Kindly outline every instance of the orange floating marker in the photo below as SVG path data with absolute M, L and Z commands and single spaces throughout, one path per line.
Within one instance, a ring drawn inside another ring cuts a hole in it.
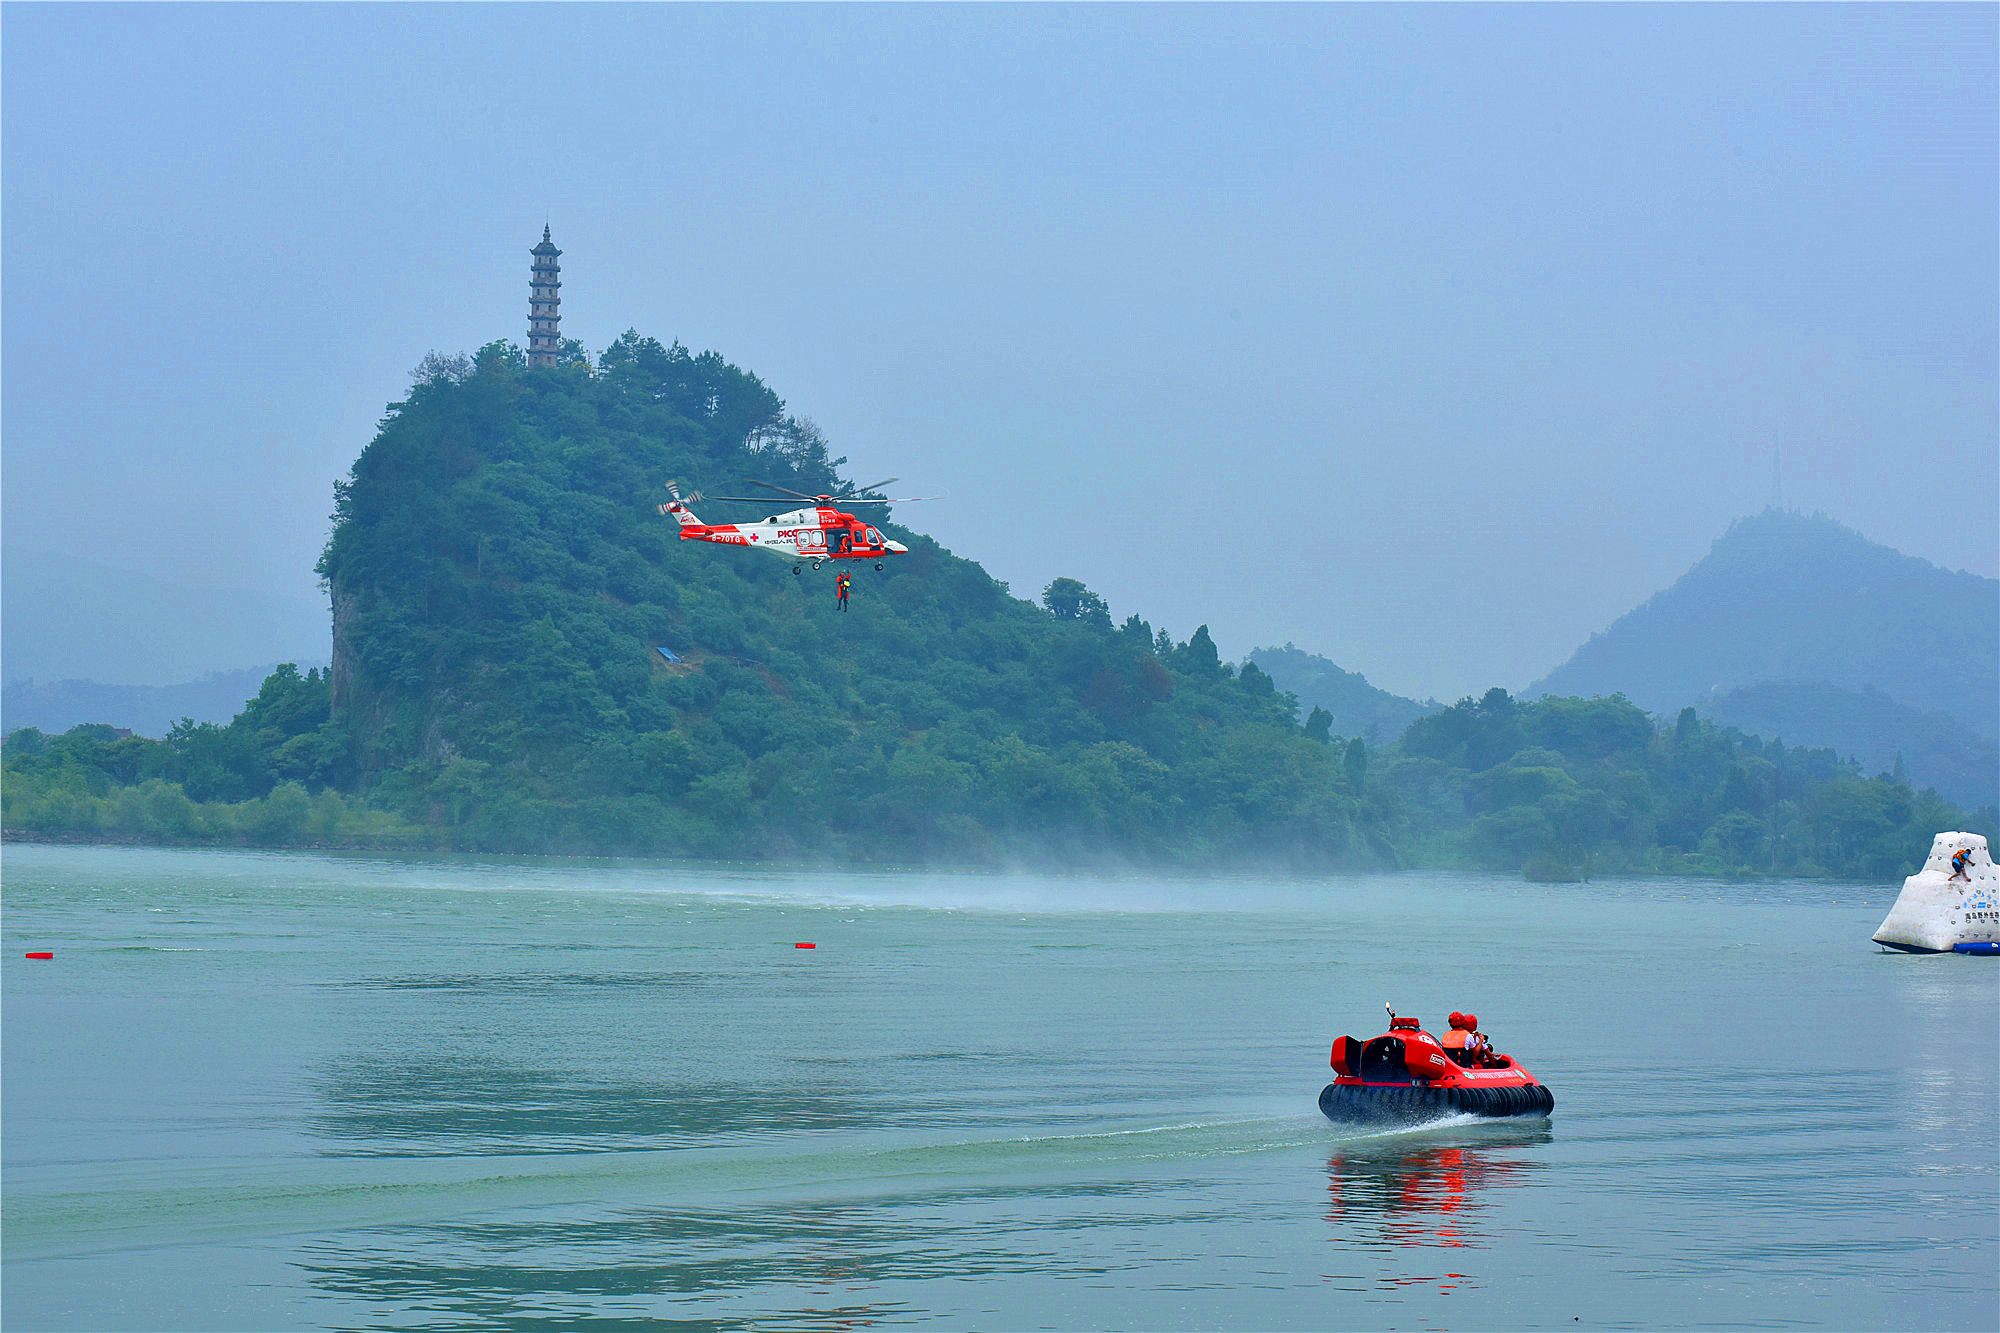
M 25 954 L 25 958 L 31 960 L 53 960 L 53 952 L 43 951 L 41 952 L 29 952 Z
M 801 942 L 793 944 L 796 949 L 811 949 L 816 948 L 816 944 L 808 942 Z

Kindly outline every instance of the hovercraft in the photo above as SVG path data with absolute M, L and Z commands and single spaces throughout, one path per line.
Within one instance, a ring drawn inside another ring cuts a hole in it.
M 1413 1017 L 1398 1017 L 1390 1010 L 1390 1031 L 1365 1042 L 1343 1035 L 1332 1044 L 1331 1063 L 1337 1077 L 1320 1094 L 1319 1107 L 1329 1119 L 1342 1124 L 1414 1123 L 1460 1113 L 1487 1118 L 1547 1116 L 1555 1105 L 1552 1093 L 1511 1057 L 1496 1053 L 1455 1057 Z

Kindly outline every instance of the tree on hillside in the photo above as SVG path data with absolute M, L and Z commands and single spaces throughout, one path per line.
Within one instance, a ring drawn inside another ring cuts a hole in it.
M 1187 643 L 1176 650 L 1175 657 L 1184 669 L 1197 676 L 1210 676 L 1226 674 L 1228 669 L 1222 664 L 1219 653 L 1208 631 L 1206 624 L 1198 627 Z
M 1096 628 L 1109 630 L 1111 625 L 1109 609 L 1104 600 L 1079 581 L 1072 578 L 1059 577 L 1045 587 L 1042 598 L 1044 607 L 1059 620 L 1077 620 Z
M 456 384 L 468 378 L 474 370 L 472 359 L 464 353 L 446 354 L 432 349 L 411 372 L 412 385 Z

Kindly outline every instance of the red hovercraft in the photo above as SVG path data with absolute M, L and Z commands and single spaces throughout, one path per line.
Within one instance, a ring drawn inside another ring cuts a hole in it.
M 1345 1035 L 1332 1045 L 1331 1062 L 1337 1078 L 1320 1093 L 1319 1107 L 1330 1120 L 1345 1124 L 1415 1123 L 1458 1113 L 1490 1118 L 1549 1115 L 1555 1102 L 1551 1092 L 1513 1059 L 1495 1052 L 1474 1063 L 1461 1063 L 1411 1017 L 1399 1017 L 1390 1009 L 1390 1031 L 1364 1043 Z

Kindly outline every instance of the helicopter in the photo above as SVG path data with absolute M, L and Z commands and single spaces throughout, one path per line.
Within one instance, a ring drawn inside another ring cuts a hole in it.
M 884 557 L 908 553 L 905 544 L 887 538 L 876 528 L 839 505 L 880 505 L 938 498 L 914 496 L 904 500 L 864 498 L 862 492 L 877 490 L 898 480 L 893 477 L 866 487 L 847 487 L 837 494 L 811 495 L 747 477 L 744 481 L 781 495 L 807 501 L 807 505 L 744 524 L 706 524 L 688 507 L 706 498 L 724 502 L 769 505 L 775 502 L 771 497 L 706 497 L 698 491 L 684 498 L 675 479 L 665 483 L 672 500 L 658 506 L 660 514 L 673 516 L 680 525 L 680 539 L 759 548 L 793 561 L 793 574 L 800 574 L 808 563 L 816 570 L 829 560 L 872 560 L 879 571 Z

